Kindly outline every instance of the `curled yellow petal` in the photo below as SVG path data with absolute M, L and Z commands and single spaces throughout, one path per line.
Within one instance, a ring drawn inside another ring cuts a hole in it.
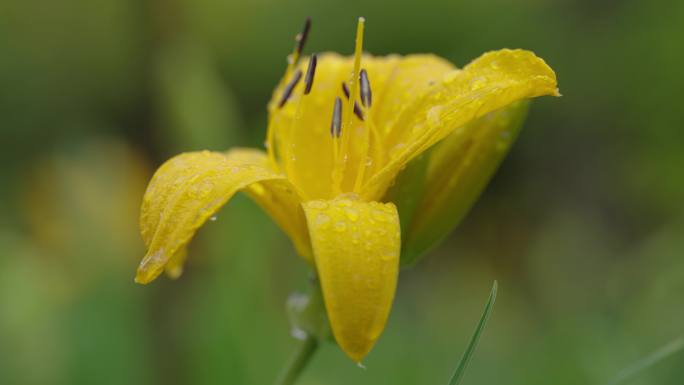
M 182 272 L 182 264 L 185 258 L 185 248 L 199 227 L 212 216 L 239 190 L 258 182 L 283 181 L 284 177 L 263 166 L 263 154 L 255 150 L 234 150 L 227 154 L 206 151 L 181 154 L 171 159 L 159 168 L 151 180 L 143 199 L 140 221 L 141 233 L 148 250 L 139 267 L 135 279 L 139 283 L 148 283 L 156 278 L 166 267 L 169 276 L 176 277 Z
M 314 257 L 333 334 L 341 349 L 355 362 L 360 362 L 371 349 L 383 330 L 393 301 L 398 273 L 400 245 L 400 226 L 396 208 L 392 203 L 365 202 L 339 198 L 332 200 L 320 200 L 305 202 L 303 206 L 309 228 Z
M 519 100 L 545 95 L 558 95 L 555 72 L 542 60 L 529 51 L 505 49 L 486 53 L 466 66 L 463 70 L 454 70 L 444 75 L 432 91 L 412 103 L 408 108 L 404 108 L 395 124 L 405 128 L 401 130 L 395 127 L 390 129 L 395 133 L 385 144 L 389 149 L 389 160 L 385 166 L 366 182 L 361 192 L 361 196 L 366 199 L 379 199 L 397 174 L 406 163 L 449 135 L 452 131 L 488 113 L 499 109 Z

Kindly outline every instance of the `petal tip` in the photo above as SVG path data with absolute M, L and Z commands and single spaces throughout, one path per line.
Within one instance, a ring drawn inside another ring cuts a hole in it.
M 154 279 L 149 279 L 145 274 L 138 271 L 134 279 L 134 282 L 138 284 L 145 285 L 146 285 L 152 281 Z
M 342 339 L 337 339 L 338 344 L 345 355 L 351 360 L 358 365 L 363 366 L 362 362 L 367 355 L 368 355 L 375 343 L 375 341 L 368 341 L 368 344 L 359 345 L 358 343 L 347 343 L 350 341 L 345 341 Z
M 151 282 L 161 274 L 166 262 L 162 251 L 159 251 L 153 254 L 148 253 L 143 259 L 138 267 L 134 281 L 139 284 L 147 284 Z
M 159 274 L 159 272 L 151 271 L 150 270 L 138 269 L 138 270 L 134 279 L 134 282 L 138 284 L 146 285 L 156 279 L 156 278 Z

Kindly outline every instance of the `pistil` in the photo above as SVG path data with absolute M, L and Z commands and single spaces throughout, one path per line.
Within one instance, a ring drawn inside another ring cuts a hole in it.
M 334 139 L 334 147 L 340 146 L 340 150 L 334 150 L 339 156 L 335 156 L 332 175 L 333 189 L 333 193 L 338 196 L 341 192 L 341 187 L 345 172 L 346 164 L 349 157 L 349 144 L 351 132 L 353 109 L 354 111 L 355 96 L 358 89 L 358 82 L 361 60 L 363 49 L 363 40 L 365 24 L 365 18 L 361 17 L 358 19 L 355 44 L 354 62 L 352 76 L 350 80 L 350 97 L 343 115 L 343 128 L 348 134 Z

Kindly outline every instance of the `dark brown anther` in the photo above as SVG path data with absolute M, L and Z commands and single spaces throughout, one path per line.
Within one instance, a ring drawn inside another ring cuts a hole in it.
M 333 138 L 339 138 L 341 134 L 342 122 L 342 102 L 340 98 L 336 97 L 334 105 L 332 120 L 331 124 L 330 133 Z
M 297 56 L 301 54 L 304 48 L 311 26 L 311 18 L 307 17 L 305 21 L 305 23 L 302 32 L 297 35 L 296 38 L 296 50 Z
M 347 99 L 349 99 L 350 95 L 350 91 L 349 91 L 348 87 L 344 81 L 342 84 L 342 89 L 344 94 Z
M 360 96 L 362 103 L 365 107 L 370 108 L 372 103 L 372 95 L 371 88 L 367 73 L 365 69 L 360 70 Z
M 284 90 L 280 101 L 277 108 L 282 108 L 289 99 L 295 87 L 300 80 L 302 76 L 301 70 L 297 70 L 294 74 L 291 80 L 286 86 Z
M 317 55 L 313 54 L 310 59 L 309 63 L 305 77 L 305 87 L 304 94 L 307 95 L 309 94 L 312 88 L 313 83 L 317 64 Z
M 364 116 L 362 111 L 358 104 L 355 101 L 353 111 L 356 116 L 362 121 L 364 121 Z
M 360 107 L 356 101 L 354 104 L 353 113 L 362 121 L 364 121 L 364 118 L 363 113 Z M 345 82 L 343 82 L 342 85 L 342 89 L 344 94 L 347 99 L 348 100 L 350 96 L 350 92 Z

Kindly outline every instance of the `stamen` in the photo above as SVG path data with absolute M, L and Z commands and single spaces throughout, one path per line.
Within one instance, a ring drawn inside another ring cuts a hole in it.
M 286 72 L 286 76 L 290 74 L 294 69 L 298 63 L 299 59 L 304 48 L 311 26 L 311 18 L 307 17 L 304 25 L 302 31 L 295 36 L 295 46 L 291 55 L 288 56 L 288 66 Z
M 340 98 L 336 97 L 334 105 L 332 120 L 331 124 L 330 133 L 333 138 L 339 138 L 341 134 L 342 124 L 342 102 Z
M 372 165 L 373 156 L 377 156 L 379 151 L 381 151 L 380 140 L 377 130 L 373 121 L 371 105 L 372 105 L 372 94 L 371 87 L 367 71 L 363 69 L 359 73 L 360 93 L 361 103 L 366 107 L 366 114 L 367 120 L 364 134 L 363 149 L 362 153 L 365 155 L 367 160 L 360 164 L 358 170 L 354 185 L 354 191 L 359 192 L 363 185 L 366 173 L 366 168 Z M 376 154 L 370 156 L 369 151 L 371 148 L 371 141 L 377 145 L 374 146 Z
M 349 91 L 348 87 L 344 81 L 342 84 L 342 89 L 344 94 L 347 99 L 349 99 L 350 95 L 350 91 Z
M 280 101 L 277 108 L 282 108 L 289 99 L 295 87 L 301 79 L 302 75 L 301 70 L 297 70 L 294 75 L 292 79 L 286 86 L 284 90 Z
M 357 102 L 354 102 L 354 106 L 353 111 L 356 116 L 362 121 L 364 121 L 364 116 L 362 111 L 360 107 Z M 342 89 L 345 96 L 347 100 L 349 100 L 350 94 L 349 90 L 345 82 L 343 82 L 342 85 Z
M 296 38 L 297 44 L 296 49 L 295 51 L 298 56 L 302 53 L 304 47 L 311 27 L 311 18 L 307 17 L 305 21 L 305 23 L 302 32 L 297 35 Z
M 305 78 L 305 87 L 304 94 L 307 95 L 309 94 L 312 88 L 313 83 L 317 64 L 317 55 L 313 54 L 310 59 Z
M 296 66 L 307 39 L 311 26 L 311 18 L 306 18 L 302 32 L 295 37 L 296 43 L 292 54 L 288 55 L 288 65 L 284 75 L 279 83 L 278 87 L 281 87 L 283 83 L 292 73 Z M 266 144 L 270 165 L 277 170 L 279 166 L 276 156 L 276 134 L 271 114 L 269 112 L 269 118 L 267 132 Z M 278 108 L 282 108 L 289 98 L 296 84 L 296 83 L 287 85 L 283 93 L 283 97 L 278 106 Z M 301 75 L 301 71 L 298 76 L 295 73 L 295 78 L 298 82 Z
M 360 73 L 360 95 L 362 103 L 366 107 L 371 107 L 372 101 L 372 95 L 371 88 L 367 73 L 365 69 L 362 69 Z

